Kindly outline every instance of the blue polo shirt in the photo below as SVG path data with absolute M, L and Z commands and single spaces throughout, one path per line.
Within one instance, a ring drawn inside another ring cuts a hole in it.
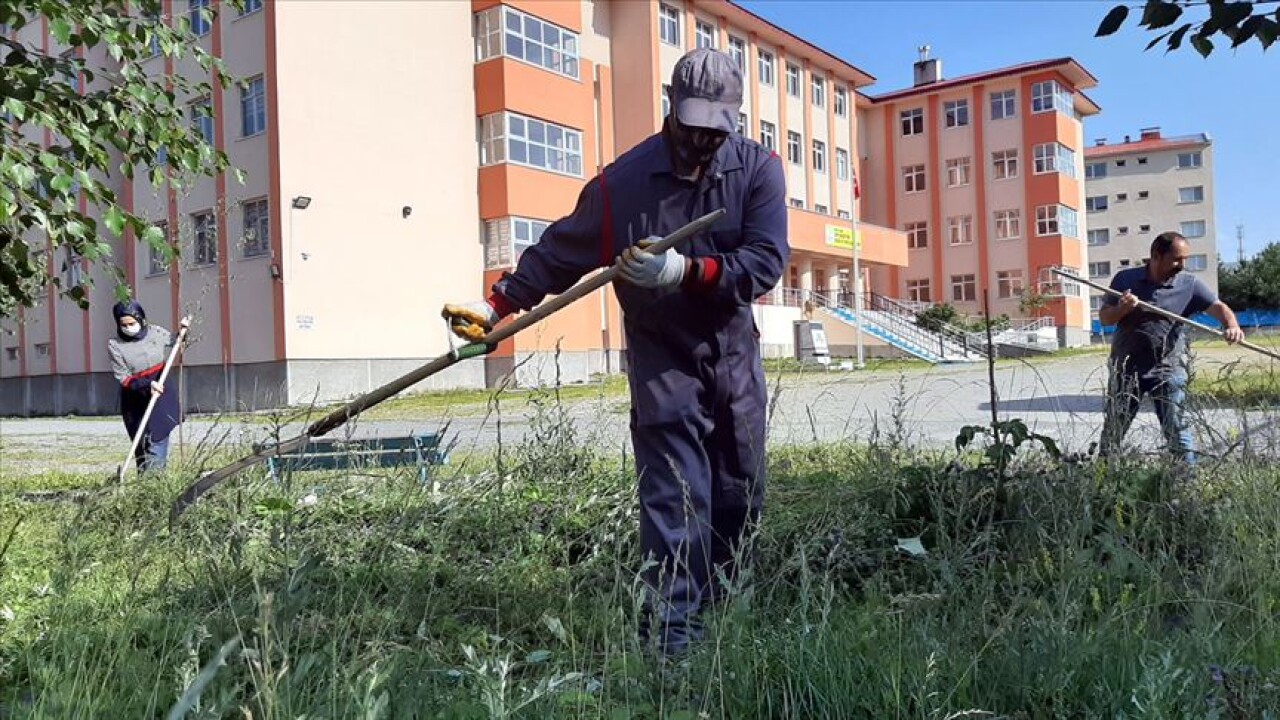
M 1188 368 L 1188 348 L 1184 324 L 1138 308 L 1127 315 L 1118 323 L 1112 342 L 1111 359 L 1127 372 L 1148 380 L 1168 380 L 1177 373 L 1185 375 Z M 1120 292 L 1129 291 L 1140 300 L 1183 317 L 1189 317 L 1205 311 L 1218 301 L 1215 293 L 1196 276 L 1182 272 L 1162 284 L 1151 279 L 1146 266 L 1123 269 L 1113 277 L 1110 287 Z M 1103 307 L 1116 306 L 1120 299 L 1108 294 L 1103 301 Z

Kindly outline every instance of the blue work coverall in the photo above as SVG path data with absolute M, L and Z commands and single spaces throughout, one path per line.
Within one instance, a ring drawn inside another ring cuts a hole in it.
M 643 555 L 657 562 L 647 573 L 650 588 L 659 597 L 646 599 L 646 614 L 668 652 L 678 652 L 699 635 L 697 614 L 705 599 L 724 585 L 716 576 L 735 577 L 734 557 L 758 519 L 763 506 L 766 385 L 751 304 L 778 284 L 789 258 L 784 174 L 779 157 L 752 141 L 730 133 L 698 181 L 676 177 L 665 137 L 659 132 L 625 153 L 585 186 L 572 214 L 550 225 L 537 243 L 525 251 L 513 272 L 506 274 L 492 288 L 521 310 L 529 310 L 549 294 L 561 294 L 593 269 L 611 265 L 625 248 L 651 236 L 664 236 L 704 214 L 724 207 L 726 216 L 676 250 L 690 258 L 713 258 L 720 270 L 715 282 L 652 290 L 619 281 L 614 284 L 624 315 L 631 396 L 631 431 L 639 476 L 640 536 Z

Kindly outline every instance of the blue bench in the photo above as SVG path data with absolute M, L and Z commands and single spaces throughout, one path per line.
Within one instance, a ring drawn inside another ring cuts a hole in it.
M 441 447 L 442 433 L 427 433 L 407 436 L 360 439 L 331 439 L 315 438 L 294 452 L 275 455 L 268 458 L 268 474 L 277 483 L 283 472 L 413 466 L 418 468 L 419 481 L 424 484 L 429 483 L 431 467 L 448 463 L 448 450 Z

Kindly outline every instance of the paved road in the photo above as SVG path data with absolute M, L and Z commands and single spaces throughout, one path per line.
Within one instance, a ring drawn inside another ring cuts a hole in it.
M 986 365 L 954 365 L 902 371 L 822 372 L 770 380 L 775 389 L 769 435 L 774 445 L 848 439 L 864 441 L 875 431 L 885 435 L 900 427 L 907 441 L 921 447 L 949 448 L 962 425 L 990 423 L 990 387 Z M 1105 358 L 1101 355 L 1084 355 L 1039 362 L 1001 364 L 994 375 L 1001 418 L 1023 418 L 1034 431 L 1053 437 L 1066 451 L 1085 450 L 1101 430 Z M 0 470 L 9 475 L 17 466 L 30 473 L 55 467 L 71 471 L 112 471 L 127 448 L 127 439 L 118 418 L 0 420 Z M 490 417 L 433 417 L 416 421 L 363 419 L 335 432 L 361 436 L 435 430 L 447 421 L 458 450 L 485 450 L 520 442 L 531 429 L 528 413 L 520 416 Z M 1265 451 L 1280 447 L 1280 413 L 1197 412 L 1198 431 L 1208 450 L 1221 449 L 1237 438 L 1239 429 L 1247 426 L 1254 450 Z M 624 397 L 574 402 L 564 408 L 581 440 L 620 449 L 627 445 L 627 415 Z M 184 427 L 183 440 L 188 451 L 203 444 L 250 443 L 266 438 L 272 430 L 260 422 L 191 418 Z M 1159 447 L 1160 437 L 1154 415 L 1145 407 L 1129 436 L 1131 442 L 1152 452 Z M 1198 364 L 1201 374 L 1216 373 L 1223 364 L 1240 357 L 1237 351 L 1204 350 Z M 283 428 L 285 438 L 294 434 L 302 425 Z M 56 455 L 43 449 L 50 446 L 57 448 Z

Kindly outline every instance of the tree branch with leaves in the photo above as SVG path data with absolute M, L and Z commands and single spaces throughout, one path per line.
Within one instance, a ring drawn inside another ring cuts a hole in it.
M 188 114 L 188 102 L 210 94 L 213 81 L 226 88 L 233 84 L 220 59 L 201 49 L 191 28 L 192 15 L 163 18 L 161 0 L 0 0 L 0 24 L 13 31 L 0 34 L 0 133 L 4 140 L 0 155 L 0 315 L 8 316 L 18 307 L 31 307 L 50 284 L 85 308 L 89 304 L 83 284 L 65 288 L 60 277 L 51 277 L 40 257 L 63 247 L 114 278 L 118 297 L 128 296 L 124 273 L 112 258 L 111 238 L 134 237 L 171 259 L 179 252 L 149 219 L 136 214 L 122 204 L 115 187 L 133 181 L 138 168 L 146 168 L 153 185 L 180 188 L 192 178 L 232 171 L 226 154 L 208 145 Z M 177 60 L 193 58 L 206 75 L 206 80 L 148 71 L 143 63 L 157 55 Z M 17 39 L 23 29 L 44 17 L 52 39 L 53 52 Z M 205 25 L 214 21 L 213 11 L 205 7 L 195 19 Z
M 1280 36 L 1280 0 L 1267 0 L 1230 2 L 1226 0 L 1149 0 L 1143 5 L 1118 5 L 1112 8 L 1104 18 L 1095 33 L 1096 37 L 1109 36 L 1118 31 L 1136 10 L 1142 11 L 1138 25 L 1158 34 L 1145 48 L 1150 50 L 1162 42 L 1166 43 L 1166 52 L 1178 50 L 1186 42 L 1203 57 L 1208 57 L 1215 48 L 1213 37 L 1220 35 L 1229 40 L 1231 49 L 1237 48 L 1252 40 L 1256 40 L 1265 52 Z

